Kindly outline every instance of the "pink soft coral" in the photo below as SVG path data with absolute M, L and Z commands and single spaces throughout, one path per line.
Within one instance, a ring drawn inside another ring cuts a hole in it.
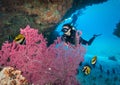
M 18 69 L 22 71 L 24 76 L 32 83 L 42 85 L 48 84 L 57 85 L 59 84 L 64 85 L 77 85 L 77 81 L 75 77 L 76 75 L 76 70 L 78 67 L 80 62 L 83 61 L 83 57 L 85 53 L 85 49 L 84 47 L 80 45 L 76 47 L 72 48 L 65 48 L 64 44 L 59 44 L 57 47 L 56 43 L 59 43 L 58 40 L 53 44 L 51 46 L 47 47 L 47 43 L 42 34 L 38 34 L 38 30 L 30 28 L 30 26 L 28 26 L 24 29 L 20 29 L 22 35 L 23 34 L 24 35 L 26 40 L 26 44 L 20 45 L 22 44 L 17 44 L 16 42 L 8 43 L 9 42 L 4 43 L 1 50 L 0 51 L 0 65 L 3 66 L 11 66 Z

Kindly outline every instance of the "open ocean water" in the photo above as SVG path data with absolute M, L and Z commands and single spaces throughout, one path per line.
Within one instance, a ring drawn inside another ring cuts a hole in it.
M 75 24 L 76 29 L 82 31 L 82 37 L 87 40 L 89 40 L 93 35 L 94 34 L 102 34 L 101 36 L 97 37 L 94 41 L 91 46 L 86 46 L 87 51 L 85 57 L 84 56 L 84 61 L 81 67 L 79 67 L 79 73 L 77 76 L 78 80 L 80 81 L 81 85 L 120 85 L 120 38 L 119 38 L 114 35 L 113 34 L 114 29 L 116 28 L 116 24 L 120 21 L 120 0 L 108 0 L 107 2 L 100 4 L 89 6 L 82 10 L 82 14 L 78 16 L 78 18 Z M 85 64 L 89 64 L 91 68 L 91 73 L 88 75 L 83 75 L 85 74 L 81 71 L 84 65 L 87 65 Z M 63 24 L 68 23 L 71 21 L 71 17 L 67 19 L 59 25 L 57 31 L 60 31 Z M 90 62 L 93 56 L 97 56 L 97 61 L 95 66 L 91 66 Z M 81 10 L 77 10 L 73 15 L 78 12 L 81 11 Z M 62 34 L 61 32 L 60 34 Z

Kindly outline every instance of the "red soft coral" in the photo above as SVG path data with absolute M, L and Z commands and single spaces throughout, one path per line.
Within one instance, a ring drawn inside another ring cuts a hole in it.
M 64 85 L 76 85 L 77 83 L 75 76 L 76 76 L 76 70 L 78 67 L 80 62 L 83 61 L 83 57 L 85 53 L 85 49 L 83 46 L 79 45 L 77 47 L 71 48 L 65 48 L 65 45 L 63 44 L 55 45 L 59 43 L 59 39 L 53 44 L 51 46 L 47 47 L 47 43 L 42 34 L 38 34 L 38 30 L 30 28 L 30 26 L 28 26 L 24 29 L 20 29 L 22 35 L 23 34 L 25 36 L 26 44 L 20 45 L 22 44 L 17 44 L 16 42 L 8 43 L 9 42 L 4 43 L 1 50 L 0 51 L 0 65 L 3 66 L 11 66 L 18 69 L 22 71 L 24 76 L 29 80 L 29 82 L 40 85 L 50 84 L 57 85 L 59 84 Z

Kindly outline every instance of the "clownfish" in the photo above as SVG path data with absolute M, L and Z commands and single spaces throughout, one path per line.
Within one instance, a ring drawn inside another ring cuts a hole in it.
M 14 39 L 15 42 L 21 44 L 25 44 L 25 36 L 22 34 L 18 34 L 20 35 L 17 35 Z
M 82 70 L 86 75 L 90 74 L 91 70 L 92 69 L 88 66 L 84 66 Z
M 91 64 L 94 65 L 95 64 L 97 60 L 97 56 L 94 56 L 91 61 Z

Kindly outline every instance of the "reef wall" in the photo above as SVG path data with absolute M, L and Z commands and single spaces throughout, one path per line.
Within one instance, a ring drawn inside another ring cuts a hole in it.
M 23 28 L 28 24 L 32 27 L 39 29 L 39 32 L 44 34 L 44 36 L 49 40 L 47 41 L 51 41 L 51 38 L 49 37 L 58 24 L 63 20 L 71 15 L 75 10 L 83 8 L 89 5 L 101 3 L 106 1 L 108 0 L 10 0 L 0 0 L 0 34 L 0 45 L 11 36 L 12 36 L 13 40 L 14 38 L 18 33 L 19 35 L 19 28 Z

